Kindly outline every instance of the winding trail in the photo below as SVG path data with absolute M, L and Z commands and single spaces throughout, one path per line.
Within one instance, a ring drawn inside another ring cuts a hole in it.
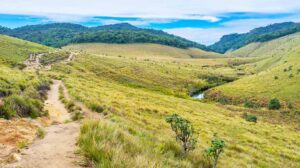
M 59 87 L 62 86 L 62 82 L 58 80 L 53 80 L 53 84 L 52 84 L 49 92 L 48 93 L 48 98 L 45 102 L 45 110 L 47 110 L 49 114 L 50 119 L 54 122 L 62 123 L 70 119 L 70 115 L 64 105 L 59 99 Z
M 77 163 L 81 161 L 81 158 L 75 154 L 76 146 L 76 140 L 79 135 L 80 129 L 80 122 L 72 122 L 63 124 L 64 121 L 70 119 L 69 113 L 65 108 L 63 104 L 59 100 L 59 86 L 63 84 L 55 79 L 50 91 L 48 93 L 48 98 L 46 102 L 46 108 L 48 111 L 50 117 L 56 125 L 51 125 L 45 129 L 46 135 L 43 139 L 38 139 L 26 149 L 21 152 L 21 159 L 16 163 L 7 166 L 4 168 L 80 168 L 79 164 Z

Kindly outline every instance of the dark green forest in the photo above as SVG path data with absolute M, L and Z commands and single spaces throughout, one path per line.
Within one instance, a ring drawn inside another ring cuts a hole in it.
M 36 25 L 20 27 L 21 28 L 11 29 L 0 27 L 0 33 L 8 35 L 30 41 L 57 48 L 67 45 L 71 43 L 86 43 L 91 42 L 112 43 L 116 43 L 120 44 L 127 43 L 154 43 L 166 45 L 181 48 L 188 48 L 192 47 L 199 48 L 205 50 L 209 50 L 203 45 L 199 44 L 177 36 L 175 36 L 159 30 L 147 29 L 138 28 L 129 24 L 125 23 L 112 25 L 108 25 L 88 28 L 80 25 L 67 23 L 54 23 L 52 24 Z
M 219 41 L 208 47 L 212 50 L 220 53 L 224 53 L 229 50 L 234 50 L 242 47 L 253 42 L 263 42 L 268 41 L 284 36 L 295 33 L 300 31 L 300 23 L 286 22 L 284 23 L 280 23 L 254 29 L 247 33 L 243 34 L 232 34 L 223 36 Z

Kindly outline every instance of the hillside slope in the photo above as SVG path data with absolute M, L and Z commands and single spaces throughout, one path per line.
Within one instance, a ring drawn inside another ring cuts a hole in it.
M 224 53 L 231 50 L 235 50 L 240 48 L 248 44 L 255 42 L 264 42 L 279 38 L 288 35 L 295 33 L 300 31 L 300 24 L 298 23 L 289 22 L 285 22 L 283 23 L 279 23 L 270 25 L 265 27 L 261 27 L 254 29 L 247 33 L 241 34 L 231 34 L 223 36 L 219 41 L 208 47 L 213 50 L 217 52 Z
M 115 56 L 127 56 L 141 58 L 164 58 L 168 57 L 175 58 L 221 58 L 226 56 L 217 53 L 205 51 L 200 49 L 195 48 L 183 49 L 162 45 L 156 44 L 115 44 L 93 43 L 86 43 L 84 44 L 77 44 L 66 46 L 65 49 L 70 50 L 79 51 L 77 52 L 83 51 L 92 54 L 97 54 Z
M 287 59 L 287 55 L 295 50 L 300 44 L 300 33 L 296 33 L 266 42 L 258 42 L 249 44 L 241 48 L 228 53 L 226 54 L 236 57 L 250 57 L 259 59 L 260 61 L 256 62 L 254 66 L 255 66 L 254 69 L 258 72 L 271 68 L 284 63 Z
M 295 34 L 287 36 L 269 42 L 261 43 L 254 43 L 233 52 L 232 54 L 238 56 L 259 57 L 263 57 L 264 59 L 250 65 L 260 73 L 238 80 L 232 83 L 215 88 L 208 92 L 207 96 L 210 98 L 232 103 L 244 102 L 248 99 L 249 100 L 258 101 L 259 104 L 266 106 L 269 100 L 273 98 L 277 98 L 284 102 L 286 107 L 288 103 L 291 103 L 298 106 L 300 102 L 299 98 L 300 96 L 300 34 Z
M 239 116 L 243 113 L 239 111 L 232 111 L 212 103 L 199 102 L 187 97 L 181 97 L 176 94 L 169 94 L 168 91 L 179 92 L 185 92 L 186 84 L 197 80 L 201 72 L 207 75 L 218 70 L 213 66 L 208 69 L 203 69 L 198 66 L 189 65 L 185 66 L 183 60 L 178 58 L 176 62 L 172 60 L 165 62 L 159 60 L 149 61 L 116 56 L 97 54 L 87 54 L 82 51 L 71 64 L 65 65 L 60 64 L 53 67 L 53 71 L 44 72 L 54 76 L 61 77 L 72 96 L 92 108 L 97 109 L 106 116 L 106 120 L 96 121 L 84 121 L 81 130 L 81 135 L 78 143 L 84 155 L 93 160 L 98 167 L 118 167 L 122 166 L 129 167 L 169 167 L 200 167 L 204 164 L 203 150 L 208 146 L 208 142 L 215 132 L 226 141 L 226 148 L 220 159 L 220 167 L 278 167 L 286 166 L 295 168 L 299 166 L 299 154 L 295 151 L 299 151 L 299 134 L 284 125 L 274 125 L 260 120 L 255 124 L 247 122 Z M 183 157 L 181 153 L 180 144 L 176 142 L 175 136 L 170 127 L 165 121 L 165 117 L 174 113 L 178 114 L 192 122 L 196 133 L 197 149 Z M 198 59 L 190 59 L 194 62 Z
M 41 52 L 43 52 L 51 50 L 51 48 L 38 44 L 30 42 L 15 38 L 3 35 L 0 35 L 0 59 L 3 61 L 9 62 L 13 64 L 21 63 L 22 62 L 28 58 L 30 53 Z

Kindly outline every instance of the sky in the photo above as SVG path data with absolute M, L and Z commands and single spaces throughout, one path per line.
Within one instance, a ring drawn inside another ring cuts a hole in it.
M 1 0 L 0 7 L 0 25 L 7 27 L 14 28 L 27 25 L 53 23 L 56 22 L 68 22 L 81 24 L 89 27 L 103 25 L 119 23 L 129 23 L 138 27 L 158 29 L 204 44 L 209 45 L 217 41 L 224 35 L 232 33 L 244 33 L 254 28 L 287 21 L 300 22 L 300 0 L 149 0 L 53 0 Z

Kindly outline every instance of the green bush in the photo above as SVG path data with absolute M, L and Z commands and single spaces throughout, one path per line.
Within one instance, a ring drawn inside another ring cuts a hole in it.
M 246 113 L 244 113 L 243 116 L 244 119 L 249 122 L 255 122 L 256 124 L 257 120 L 257 117 L 254 115 Z
M 205 150 L 205 155 L 207 158 L 210 164 L 209 164 L 210 166 L 208 167 L 216 168 L 217 166 L 218 161 L 221 154 L 222 153 L 225 146 L 225 144 L 224 140 L 223 140 L 219 138 L 215 135 L 214 136 L 214 137 L 212 141 L 211 142 L 211 146 Z
M 39 127 L 37 130 L 36 134 L 38 138 L 43 139 L 45 136 L 45 131 L 41 128 Z
M 289 103 L 288 106 L 289 109 L 293 109 L 294 108 L 292 103 Z
M 24 97 L 16 95 L 12 95 L 8 97 L 7 96 L 4 100 L 3 98 L 4 105 L 0 107 L 0 115 L 5 118 L 10 119 L 10 118 L 18 116 L 19 117 L 28 117 L 35 118 L 41 115 L 42 110 L 43 108 L 43 104 L 40 100 L 28 98 L 29 97 Z
M 256 108 L 259 106 L 257 104 L 249 100 L 246 100 L 244 104 L 244 107 L 251 108 Z
M 187 120 L 183 118 L 176 114 L 174 114 L 166 118 L 166 122 L 169 123 L 170 123 L 172 130 L 175 132 L 176 136 L 176 140 L 180 141 L 184 150 L 185 153 L 191 150 L 195 149 L 196 141 L 193 137 L 193 129 L 191 123 Z
M 104 111 L 104 107 L 101 106 L 97 104 L 91 104 L 90 107 L 93 111 L 95 111 L 99 113 L 102 113 Z
M 276 98 L 272 99 L 271 99 L 268 106 L 269 109 L 272 110 L 280 109 L 281 107 L 280 101 Z

